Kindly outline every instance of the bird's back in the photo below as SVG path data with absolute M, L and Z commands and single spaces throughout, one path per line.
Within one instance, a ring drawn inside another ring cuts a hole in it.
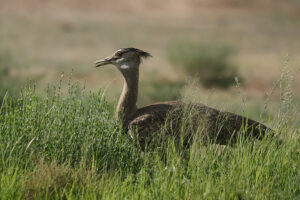
M 149 139 L 153 136 L 152 133 L 159 131 L 166 122 L 168 117 L 173 110 L 180 106 L 180 103 L 176 101 L 172 101 L 168 102 L 163 102 L 149 105 L 138 109 L 134 115 L 131 118 L 128 124 L 129 130 L 132 138 L 133 137 L 134 137 L 133 133 L 138 133 L 139 140 L 146 140 L 148 137 Z
M 187 104 L 177 101 L 170 101 L 168 102 L 157 103 L 138 109 L 128 124 L 131 136 L 134 137 L 134 133 L 138 134 L 139 141 L 143 144 L 148 140 L 152 140 L 155 134 L 160 134 L 162 127 L 167 134 L 174 134 L 183 138 L 186 145 L 188 145 L 194 140 L 195 135 L 200 136 L 204 140 L 212 140 L 219 144 L 228 144 L 229 141 L 237 139 L 237 133 L 243 128 L 247 129 L 244 131 L 247 135 L 251 135 L 256 138 L 261 138 L 267 130 L 268 128 L 262 124 L 251 119 L 235 114 L 228 112 L 223 112 L 201 104 Z

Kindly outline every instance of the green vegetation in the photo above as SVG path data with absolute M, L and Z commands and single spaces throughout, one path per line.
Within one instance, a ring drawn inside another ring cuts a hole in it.
M 211 144 L 203 146 L 195 143 L 190 150 L 180 150 L 175 148 L 171 138 L 163 152 L 154 143 L 148 151 L 142 153 L 135 141 L 121 131 L 119 124 L 114 121 L 112 109 L 101 92 L 86 94 L 85 90 L 77 85 L 69 84 L 68 95 L 62 95 L 61 84 L 56 88 L 48 90 L 48 95 L 40 98 L 35 92 L 33 86 L 26 87 L 19 98 L 6 97 L 0 109 L 0 199 L 128 199 L 298 199 L 300 194 L 299 187 L 300 176 L 299 165 L 299 129 L 284 126 L 280 129 L 281 143 L 279 147 L 279 138 L 266 138 L 262 141 L 253 143 L 242 139 L 233 147 L 222 147 Z
M 11 92 L 13 91 L 15 87 L 13 83 L 13 81 L 10 74 L 10 70 L 13 66 L 13 60 L 9 52 L 9 51 L 1 49 L 0 50 L 0 103 L 2 102 L 5 95 L 8 91 L 9 88 L 11 91 Z
M 140 83 L 140 89 L 143 93 L 141 94 L 139 98 L 139 102 L 143 102 L 143 104 L 150 104 L 154 102 L 159 102 L 166 101 L 175 100 L 180 98 L 181 93 L 180 93 L 183 88 L 185 84 L 184 82 L 180 82 L 180 81 L 176 82 L 165 80 L 151 80 L 149 81 Z
M 241 80 L 237 71 L 237 69 L 231 62 L 230 64 L 230 59 L 234 52 L 232 48 L 227 46 L 209 44 L 199 43 L 195 44 L 191 43 L 177 43 L 170 46 L 168 50 L 168 56 L 171 62 L 184 71 L 189 75 L 199 78 L 199 81 L 207 88 L 214 87 L 227 88 L 235 83 L 235 77 L 239 77 L 239 80 Z
M 16 96 L 17 96 L 17 91 L 20 89 L 21 85 L 21 79 L 19 76 L 15 75 L 13 77 L 12 73 L 13 69 L 14 69 L 17 62 L 13 57 L 11 51 L 8 49 L 4 48 L 0 48 L 0 106 L 3 101 L 5 95 Z

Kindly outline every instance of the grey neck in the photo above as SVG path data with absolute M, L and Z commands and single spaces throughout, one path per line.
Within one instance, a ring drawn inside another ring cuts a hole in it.
M 120 69 L 125 79 L 123 89 L 117 105 L 116 116 L 117 120 L 121 120 L 123 123 L 123 125 L 127 125 L 130 119 L 135 113 L 137 109 L 137 104 L 136 106 L 138 94 L 139 71 L 139 64 L 134 64 L 138 66 L 130 66 L 126 69 Z

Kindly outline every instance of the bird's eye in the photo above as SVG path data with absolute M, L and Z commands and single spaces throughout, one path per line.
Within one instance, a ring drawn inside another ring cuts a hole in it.
M 121 57 L 121 54 L 120 53 L 116 53 L 114 57 L 119 58 Z

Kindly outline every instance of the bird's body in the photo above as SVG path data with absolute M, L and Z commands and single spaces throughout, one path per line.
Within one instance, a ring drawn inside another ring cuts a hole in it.
M 265 126 L 251 119 L 235 114 L 218 110 L 201 104 L 188 104 L 177 101 L 173 101 L 169 102 L 165 102 L 153 104 L 139 109 L 134 114 L 129 120 L 126 126 L 128 126 L 131 137 L 134 137 L 137 132 L 140 143 L 144 146 L 145 142 L 153 140 L 151 139 L 157 136 L 162 130 L 170 135 L 176 135 L 178 139 L 183 139 L 183 144 L 189 146 L 192 142 L 195 134 L 201 137 L 202 142 L 209 140 L 222 145 L 228 144 L 230 141 L 234 142 L 237 138 L 238 134 L 241 129 L 249 136 L 260 139 L 268 128 Z
M 122 93 L 119 100 L 116 113 L 117 119 L 122 121 L 124 129 L 129 131 L 131 137 L 137 137 L 143 147 L 147 141 L 150 141 L 162 131 L 168 135 L 173 134 L 178 139 L 183 139 L 184 145 L 190 145 L 196 134 L 204 140 L 209 140 L 219 144 L 228 144 L 229 141 L 234 141 L 237 137 L 240 130 L 244 128 L 244 133 L 248 136 L 252 136 L 256 138 L 262 138 L 269 128 L 260 123 L 242 116 L 233 113 L 225 112 L 200 104 L 191 104 L 178 101 L 172 101 L 157 103 L 138 109 L 136 105 L 138 92 L 139 70 L 141 59 L 151 56 L 150 54 L 141 50 L 133 48 L 124 48 L 117 51 L 113 56 L 96 62 L 97 66 L 112 64 L 116 66 L 120 70 L 124 77 L 125 81 Z

